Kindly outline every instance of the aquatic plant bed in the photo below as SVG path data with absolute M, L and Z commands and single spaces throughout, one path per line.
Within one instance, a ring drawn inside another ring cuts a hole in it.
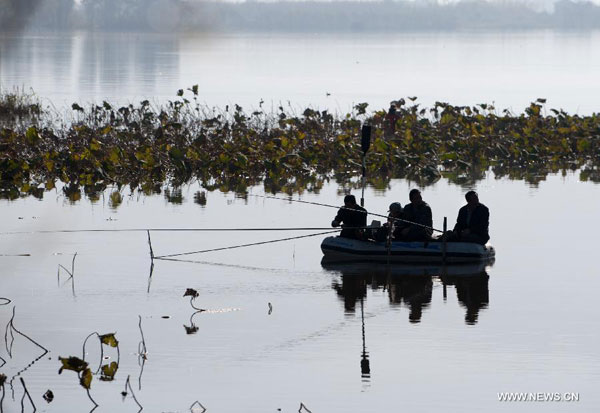
M 571 115 L 561 110 L 545 108 L 545 99 L 537 99 L 522 113 L 516 114 L 484 104 L 467 107 L 438 102 L 431 108 L 422 108 L 413 97 L 395 101 L 396 111 L 392 116 L 385 110 L 369 112 L 367 103 L 357 104 L 351 114 L 334 114 L 309 108 L 298 114 L 291 108 L 279 107 L 276 111 L 254 110 L 249 112 L 237 105 L 214 109 L 198 103 L 198 88 L 177 91 L 177 98 L 163 105 L 155 105 L 146 100 L 134 105 L 118 107 L 106 102 L 83 107 L 75 103 L 68 118 L 40 105 L 33 96 L 0 95 L 0 197 L 12 199 L 28 195 L 40 197 L 62 180 L 64 193 L 73 200 L 80 199 L 82 192 L 92 199 L 109 186 L 128 187 L 148 193 L 160 192 L 165 184 L 174 188 L 197 179 L 207 190 L 218 189 L 243 193 L 247 187 L 263 182 L 268 192 L 287 192 L 318 191 L 325 180 L 334 179 L 344 185 L 353 186 L 361 172 L 360 130 L 363 123 L 373 125 L 372 144 L 366 158 L 368 180 L 371 185 L 384 190 L 391 178 L 407 178 L 425 186 L 444 176 L 457 183 L 476 182 L 491 168 L 496 177 L 508 176 L 534 183 L 544 179 L 547 173 L 579 169 L 581 179 L 600 182 L 600 114 Z

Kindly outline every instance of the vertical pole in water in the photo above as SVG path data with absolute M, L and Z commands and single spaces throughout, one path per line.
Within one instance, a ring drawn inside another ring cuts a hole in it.
M 364 207 L 364 194 L 365 190 L 366 172 L 366 158 L 365 154 L 363 154 L 362 159 L 362 186 L 361 203 L 361 207 Z
M 371 139 L 371 125 L 363 125 L 361 132 L 361 148 L 363 152 L 362 161 L 362 189 L 361 202 L 361 206 L 364 207 L 364 195 L 366 180 L 366 155 L 370 147 Z
M 443 224 L 442 246 L 442 262 L 445 266 L 446 263 L 447 243 L 447 233 L 446 235 L 447 229 L 447 217 L 444 217 Z

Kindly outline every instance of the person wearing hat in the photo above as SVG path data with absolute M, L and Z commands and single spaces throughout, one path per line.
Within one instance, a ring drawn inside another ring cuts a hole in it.
M 404 241 L 427 241 L 431 240 L 433 222 L 431 209 L 427 203 L 423 201 L 420 191 L 417 189 L 412 189 L 409 194 L 410 203 L 404 207 L 403 216 L 404 223 L 402 222 L 399 229 L 400 237 Z
M 332 227 L 339 227 L 342 223 L 344 227 L 351 227 L 349 228 L 343 228 L 340 234 L 341 237 L 360 239 L 364 239 L 364 230 L 356 227 L 366 227 L 367 223 L 367 210 L 356 203 L 356 199 L 354 195 L 346 195 L 344 198 L 344 206 L 339 209 L 337 214 L 331 224 Z
M 398 202 L 394 202 L 389 206 L 388 215 L 388 222 L 384 223 L 382 227 L 377 230 L 375 237 L 376 241 L 380 241 L 381 242 L 386 240 L 388 236 L 391 227 L 393 227 L 392 239 L 398 239 L 400 235 L 400 226 L 401 222 L 397 219 L 402 219 L 403 215 L 403 210 L 402 205 Z
M 458 215 L 456 224 L 452 233 L 450 240 L 462 242 L 471 242 L 483 245 L 490 239 L 489 232 L 489 209 L 484 205 L 479 202 L 478 194 L 473 190 L 466 192 L 465 197 L 467 204 L 460 208 Z

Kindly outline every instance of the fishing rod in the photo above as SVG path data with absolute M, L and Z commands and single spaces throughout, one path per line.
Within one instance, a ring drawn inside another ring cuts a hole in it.
M 112 229 L 87 229 L 65 230 L 49 230 L 27 231 L 0 232 L 0 235 L 13 235 L 36 234 L 72 233 L 117 232 L 197 232 L 231 232 L 235 231 L 246 232 L 290 231 L 310 231 L 331 230 L 331 227 L 274 227 L 272 228 L 134 228 Z M 369 227 L 354 227 L 351 229 L 364 229 Z
M 280 197 L 268 195 L 248 194 L 248 196 L 252 196 L 261 198 L 278 200 L 285 201 L 302 203 L 312 205 L 338 209 L 345 209 L 355 211 L 357 210 L 351 207 L 331 205 L 312 201 L 306 201 L 298 199 Z M 428 229 L 441 233 L 444 231 L 425 225 L 421 224 L 411 221 L 400 218 L 390 217 L 386 215 L 379 214 L 367 211 L 366 213 L 376 217 L 380 217 L 396 221 L 410 224 Z
M 0 235 L 16 235 L 39 234 L 74 233 L 97 233 L 130 232 L 233 232 L 257 232 L 280 231 L 321 231 L 330 230 L 330 227 L 281 227 L 263 228 L 259 227 L 245 228 L 214 228 L 132 228 L 110 229 L 85 229 L 63 230 L 45 230 L 0 232 Z M 350 207 L 332 205 L 309 201 L 305 201 L 296 199 L 263 195 L 247 194 L 250 196 L 301 203 L 338 209 L 344 209 L 355 210 Z M 407 223 L 433 230 L 442 233 L 443 231 L 421 224 L 399 218 L 393 218 L 383 215 L 371 212 L 366 212 L 370 215 Z M 363 229 L 372 228 L 370 225 L 363 227 L 346 227 L 349 229 Z

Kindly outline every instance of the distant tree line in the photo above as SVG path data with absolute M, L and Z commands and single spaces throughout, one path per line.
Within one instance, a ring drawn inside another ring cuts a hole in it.
M 535 11 L 524 3 L 506 2 L 487 2 L 483 0 L 468 0 L 444 5 L 433 2 L 382 1 L 378 2 L 336 1 L 300 1 L 268 2 L 248 1 L 240 3 L 209 1 L 163 0 L 83 0 L 77 3 L 72 0 L 0 0 L 0 30 L 108 30 L 131 31 L 199 31 L 252 32 L 389 32 L 443 30 L 464 30 L 553 29 L 586 30 L 600 28 L 600 7 L 590 2 L 574 2 L 570 0 L 562 0 L 555 4 L 554 12 Z

